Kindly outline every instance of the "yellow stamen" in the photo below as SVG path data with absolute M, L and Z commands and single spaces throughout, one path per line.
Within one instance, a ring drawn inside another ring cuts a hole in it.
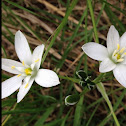
M 118 44 L 117 44 L 117 49 L 113 52 L 112 57 L 112 58 L 114 61 L 115 62 L 120 62 L 124 61 L 124 60 L 126 53 L 126 47 L 124 47 L 120 49 L 120 45 Z
M 23 66 L 25 65 L 24 62 L 25 61 L 22 62 Z
M 126 54 L 126 52 L 122 54 L 121 57 L 124 57 Z
M 26 70 L 25 68 L 25 74 L 27 75 L 31 75 L 32 71 L 31 68 L 27 68 Z
M 120 45 L 118 43 L 117 45 L 117 50 L 121 49 L 120 48 Z
M 20 77 L 21 75 L 22 74 L 18 74 L 17 77 Z
M 121 53 L 123 53 L 125 49 L 125 47 L 121 49 L 120 52 Z
M 15 67 L 16 66 L 11 66 L 11 69 L 14 69 Z
M 118 59 L 117 62 L 121 62 L 125 59 Z
M 117 50 L 115 50 L 113 54 L 115 56 L 117 54 Z
M 26 89 L 28 86 L 28 82 L 25 86 Z
M 117 54 L 117 60 L 121 58 L 121 55 L 119 54 Z
M 36 60 L 34 61 L 37 62 L 40 60 L 38 59 Z

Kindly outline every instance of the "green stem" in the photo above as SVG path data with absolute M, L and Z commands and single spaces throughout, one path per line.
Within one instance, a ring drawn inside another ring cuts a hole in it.
M 99 43 L 99 41 L 97 31 L 95 20 L 92 6 L 91 1 L 92 0 L 87 0 L 87 1 L 89 8 L 90 12 L 93 25 L 95 37 L 96 38 L 96 42 Z
M 104 86 L 101 82 L 96 85 L 97 87 L 97 88 L 102 95 L 106 101 L 108 105 L 111 112 L 111 114 L 112 114 L 117 126 L 121 126 L 120 125 L 116 116 L 113 110 L 113 108 L 110 101 L 108 96 L 105 90 Z
M 96 84 L 100 82 L 102 81 L 100 80 L 104 77 L 102 76 L 105 76 L 105 73 L 100 73 L 100 75 L 92 81 Z
M 58 75 L 59 78 L 62 79 L 71 81 L 75 83 L 79 83 L 80 81 L 80 79 L 73 78 L 69 77 L 65 77 L 65 76 Z
M 101 83 L 97 84 L 98 91 L 99 90 L 106 101 L 109 107 L 114 119 L 117 126 L 121 126 L 120 125 L 116 116 L 113 110 L 113 108 L 109 99 L 104 88 L 104 85 Z M 87 1 L 89 8 L 90 12 L 93 25 L 95 37 L 97 43 L 99 43 L 98 34 L 97 35 L 97 30 L 96 26 L 95 21 L 93 10 L 91 2 L 91 0 L 87 0 Z M 94 81 L 100 80 L 98 79 Z M 101 76 L 102 78 L 102 75 Z
M 80 79 L 73 78 L 66 76 L 67 77 L 59 75 L 57 76 L 61 79 L 62 79 L 71 81 L 75 83 L 78 83 L 79 85 Z M 92 81 L 96 84 L 100 82 L 102 81 L 100 80 L 104 77 L 102 76 L 105 76 L 105 73 L 100 73 L 100 75 Z
M 11 116 L 11 114 L 9 114 L 4 121 L 3 120 L 2 126 L 4 126 L 7 121 L 8 121 Z M 15 103 L 13 108 L 11 109 L 14 110 L 16 108 L 17 104 L 18 103 Z

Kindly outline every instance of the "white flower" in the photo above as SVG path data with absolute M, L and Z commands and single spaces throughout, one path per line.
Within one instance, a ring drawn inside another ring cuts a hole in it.
M 30 89 L 34 81 L 41 86 L 46 87 L 51 87 L 56 85 L 60 83 L 59 80 L 59 79 L 56 73 L 50 70 L 46 69 L 40 69 L 41 59 L 44 50 L 44 46 L 43 44 L 38 46 L 34 49 L 33 54 L 31 53 L 30 48 L 27 41 L 25 37 L 22 33 L 21 31 L 17 31 L 15 37 L 15 48 L 17 55 L 22 63 L 9 59 L 2 58 L 2 69 L 6 71 L 15 74 L 19 74 L 3 82 L 2 83 L 2 99 L 9 96 L 10 95 L 18 89 L 19 89 L 19 91 L 17 95 L 17 102 L 20 102 L 28 92 Z
M 93 59 L 100 61 L 103 61 L 100 64 L 99 71 L 102 73 L 108 72 L 112 70 L 115 77 L 121 85 L 122 84 L 125 88 L 126 86 L 126 31 L 120 38 L 118 32 L 115 28 L 114 26 L 111 26 L 108 33 L 107 38 L 107 48 L 104 46 L 103 45 L 92 42 L 87 43 L 82 46 L 83 51 L 90 57 Z

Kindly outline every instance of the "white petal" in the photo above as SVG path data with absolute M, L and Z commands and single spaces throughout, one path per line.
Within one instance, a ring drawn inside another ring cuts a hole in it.
M 126 32 L 121 36 L 120 41 L 121 48 L 125 47 L 126 49 Z
M 25 78 L 24 83 L 21 86 L 17 95 L 17 103 L 19 103 L 24 97 L 28 92 L 29 91 L 33 83 L 34 80 L 34 78 L 31 78 L 31 79 L 28 77 Z M 27 84 L 27 83 L 29 83 Z M 26 86 L 26 85 L 28 85 Z M 30 79 L 30 80 L 29 80 Z
M 119 33 L 118 32 L 113 25 L 112 25 L 109 30 L 109 31 L 107 35 L 107 48 L 110 55 L 114 52 L 115 49 L 117 49 L 117 44 L 119 44 Z
M 20 74 L 20 73 L 17 69 L 13 69 L 11 68 L 12 66 L 19 67 L 23 67 L 23 65 L 19 62 L 9 59 L 2 58 L 2 69 L 8 72 L 15 74 Z
M 59 79 L 57 75 L 54 71 L 46 69 L 40 69 L 38 72 L 36 77 L 35 78 L 36 84 L 37 82 L 40 86 L 47 87 L 51 87 L 59 84 L 59 82 L 60 84 Z
M 113 71 L 113 73 L 118 82 L 126 88 L 126 65 L 118 65 Z
M 17 31 L 15 35 L 15 49 L 18 56 L 21 62 L 25 61 L 24 62 L 25 64 L 30 65 L 32 61 L 32 55 L 30 49 L 30 48 L 27 41 L 25 37 L 22 33 L 21 31 Z
M 124 60 L 124 61 L 119 64 L 125 64 L 126 66 L 126 54 L 124 58 L 123 56 Z
M 32 62 L 33 63 L 37 62 L 36 63 L 37 71 L 39 69 L 41 62 L 42 55 L 44 50 L 44 45 L 43 44 L 38 46 L 34 49 L 33 53 Z
M 24 67 L 17 67 L 14 69 L 16 69 L 21 72 L 21 73 L 25 71 L 26 68 Z
M 99 71 L 102 73 L 108 72 L 112 70 L 116 67 L 116 64 L 112 62 L 114 61 L 112 61 L 108 58 L 107 58 L 100 63 Z
M 101 61 L 108 57 L 108 55 L 107 48 L 100 44 L 94 42 L 90 42 L 88 43 L 83 45 L 82 48 L 85 53 L 90 57 L 93 59 L 100 61 Z
M 19 77 L 16 76 L 12 77 L 3 82 L 2 83 L 2 99 L 9 96 L 14 92 L 20 87 L 22 83 L 23 77 L 21 76 Z
M 126 65 L 126 55 L 125 58 L 123 62 L 121 63 L 124 64 Z

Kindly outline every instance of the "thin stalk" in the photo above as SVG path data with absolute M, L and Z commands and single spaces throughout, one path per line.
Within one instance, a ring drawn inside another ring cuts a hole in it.
M 11 114 L 9 114 L 4 121 L 3 120 L 2 126 L 4 126 L 7 121 L 8 121 L 11 116 Z M 16 108 L 17 104 L 18 103 L 15 103 L 13 108 L 11 109 L 14 110 Z
M 59 78 L 62 79 L 71 81 L 75 83 L 79 83 L 80 79 L 73 78 L 69 77 L 65 77 L 65 76 L 58 75 Z
M 80 80 L 80 79 L 73 78 L 66 76 L 67 77 L 59 75 L 57 76 L 61 79 L 72 81 L 72 82 L 77 83 L 79 84 Z M 101 82 L 102 78 L 103 78 L 104 75 L 105 77 L 105 73 L 100 73 L 98 77 L 93 80 L 94 83 L 96 84 L 100 82 Z
M 91 2 L 91 0 L 87 0 L 87 1 L 89 8 L 90 12 L 93 25 L 94 32 L 95 36 L 96 42 L 99 43 L 98 35 L 95 21 L 93 10 Z
M 116 116 L 113 110 L 113 108 L 110 101 L 109 100 L 109 99 L 104 88 L 104 86 L 101 82 L 100 84 L 97 84 L 97 86 L 98 90 L 99 90 L 106 101 L 109 107 L 114 119 L 117 126 L 121 126 L 120 125 Z M 95 37 L 97 43 L 99 43 L 98 34 L 97 35 L 97 30 L 96 26 L 95 21 L 93 10 L 91 2 L 91 0 L 87 0 L 90 12 L 93 25 Z
M 105 90 L 104 86 L 101 82 L 96 85 L 97 87 L 97 88 L 102 95 L 103 97 L 106 101 L 108 105 L 111 112 L 111 114 L 112 114 L 117 126 L 121 126 L 120 125 L 116 116 L 113 110 L 113 108 L 110 101 L 108 96 Z
M 103 77 L 103 76 L 107 75 L 104 73 L 100 73 L 100 75 L 92 81 L 96 84 L 100 82 L 101 82 L 101 81 Z

